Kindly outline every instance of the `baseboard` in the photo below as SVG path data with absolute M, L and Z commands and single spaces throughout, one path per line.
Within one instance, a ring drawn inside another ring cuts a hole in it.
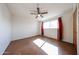
M 21 40 L 26 39 L 27 39 L 39 36 L 45 37 L 51 39 L 53 39 L 58 41 L 60 41 L 54 38 L 49 37 L 44 35 L 45 36 L 39 35 L 36 35 L 28 37 L 15 40 L 11 40 L 13 41 L 11 42 L 16 41 L 23 39 Z M 73 45 L 73 43 L 67 42 L 62 40 L 61 42 L 69 43 Z
M 57 39 L 46 36 L 42 36 L 50 39 L 52 39 L 57 40 Z
M 60 40 L 57 40 L 57 39 L 46 36 L 42 36 L 50 39 L 53 39 L 58 41 Z M 64 41 L 60 41 L 63 42 L 68 43 L 73 45 L 73 43 L 68 42 Z
M 26 39 L 33 38 L 31 37 L 41 36 L 39 35 L 36 35 L 32 36 L 19 39 L 13 40 L 12 41 L 12 42 L 15 41 Z
M 3 52 L 2 55 L 4 55 L 4 53 L 10 44 L 12 42 L 10 41 Z

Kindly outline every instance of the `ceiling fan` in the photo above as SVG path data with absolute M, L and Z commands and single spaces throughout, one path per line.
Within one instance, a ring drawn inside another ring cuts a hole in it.
M 31 10 L 32 12 L 29 14 L 36 15 L 36 17 L 35 18 L 37 18 L 40 17 L 43 18 L 43 14 L 47 14 L 48 12 L 46 11 L 42 12 L 37 3 L 37 7 L 36 10 Z M 36 11 L 37 10 L 37 11 Z

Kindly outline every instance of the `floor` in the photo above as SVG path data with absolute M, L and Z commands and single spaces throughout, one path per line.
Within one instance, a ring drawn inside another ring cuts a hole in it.
M 28 38 L 27 38 L 20 40 L 12 41 L 4 53 L 4 55 L 76 55 L 77 54 L 76 51 L 75 47 L 71 44 L 66 42 L 57 41 L 54 39 L 49 38 L 41 36 L 36 36 Z

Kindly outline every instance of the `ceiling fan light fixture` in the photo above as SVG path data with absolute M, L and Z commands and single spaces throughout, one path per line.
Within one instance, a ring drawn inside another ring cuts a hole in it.
M 38 17 L 40 17 L 40 14 L 38 14 Z

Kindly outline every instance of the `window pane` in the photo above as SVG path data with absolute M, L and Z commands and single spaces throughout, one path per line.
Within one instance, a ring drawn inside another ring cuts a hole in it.
M 50 28 L 58 28 L 58 20 L 55 20 L 50 22 L 51 24 L 50 23 Z
M 44 22 L 44 28 L 58 28 L 58 20 L 54 20 L 52 21 Z
M 51 22 L 44 22 L 44 28 L 49 28 L 49 23 Z

